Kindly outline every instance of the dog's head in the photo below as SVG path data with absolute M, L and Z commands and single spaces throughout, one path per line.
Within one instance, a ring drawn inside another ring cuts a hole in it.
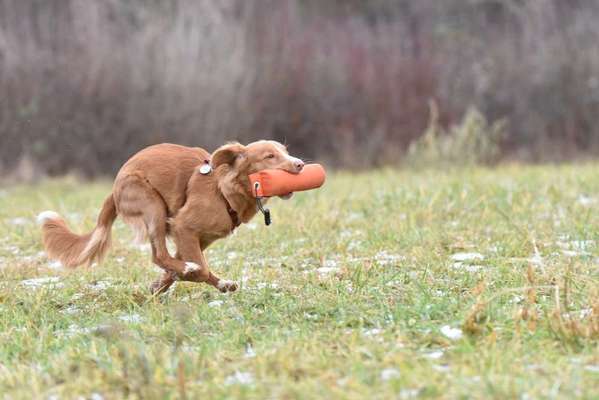
M 240 177 L 246 180 L 248 175 L 267 169 L 280 169 L 295 174 L 301 172 L 304 166 L 304 162 L 300 159 L 289 155 L 285 146 L 278 142 L 270 140 L 263 140 L 251 143 L 246 146 L 236 143 L 230 143 L 222 146 L 215 151 L 211 157 L 211 161 L 212 167 L 216 170 L 224 166 L 221 170 L 232 178 L 232 176 Z M 281 199 L 290 199 L 293 193 L 283 196 L 279 196 Z
M 269 140 L 263 140 L 251 143 L 246 146 L 236 143 L 231 143 L 224 145 L 219 148 L 212 154 L 211 161 L 212 167 L 216 169 L 223 165 L 227 165 L 230 169 L 240 174 L 249 175 L 267 169 L 280 169 L 292 173 L 300 173 L 304 166 L 304 162 L 300 159 L 289 155 L 285 146 L 275 141 Z

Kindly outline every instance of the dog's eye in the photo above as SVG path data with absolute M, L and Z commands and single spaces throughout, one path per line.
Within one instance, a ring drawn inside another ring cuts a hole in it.
M 275 155 L 273 154 L 269 154 L 264 158 L 267 159 L 271 159 L 275 157 Z

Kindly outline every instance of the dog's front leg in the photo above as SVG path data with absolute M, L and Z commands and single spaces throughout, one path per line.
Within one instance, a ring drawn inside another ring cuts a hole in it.
M 183 229 L 173 229 L 174 240 L 177 247 L 177 253 L 181 260 L 185 261 L 187 265 L 193 265 L 197 267 L 197 271 L 190 271 L 190 274 L 182 276 L 181 280 L 200 282 L 205 282 L 213 286 L 222 292 L 232 292 L 238 289 L 237 283 L 227 280 L 220 279 L 209 270 L 209 266 L 201 248 L 197 235 L 191 231 L 187 231 Z

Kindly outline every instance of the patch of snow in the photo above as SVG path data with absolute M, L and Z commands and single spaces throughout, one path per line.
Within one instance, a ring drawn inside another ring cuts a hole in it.
M 339 233 L 339 237 L 345 239 L 353 236 L 353 231 L 350 229 L 344 229 Z
M 316 320 L 318 319 L 318 315 L 317 314 L 309 313 L 304 313 L 303 317 L 309 320 Z
M 587 250 L 590 248 L 595 246 L 596 244 L 595 240 L 575 240 L 571 242 L 570 241 L 570 245 L 575 249 L 582 250 Z
M 246 347 L 245 351 L 244 358 L 252 358 L 256 357 L 256 354 L 253 348 L 249 343 Z
M 416 389 L 413 388 L 409 389 L 404 389 L 400 390 L 399 394 L 399 398 L 403 400 L 408 399 L 414 398 L 419 396 L 421 391 L 420 389 Z
M 452 340 L 457 340 L 461 338 L 462 338 L 463 334 L 462 330 L 459 328 L 453 328 L 448 325 L 444 325 L 440 330 L 443 335 Z
M 120 264 L 124 263 L 125 259 L 125 257 L 117 257 L 116 256 L 115 261 Z
M 350 251 L 352 251 L 362 247 L 363 243 L 362 241 L 358 240 L 352 240 L 352 241 L 348 243 L 347 248 Z
M 87 287 L 92 290 L 97 291 L 103 291 L 112 286 L 111 282 L 107 280 L 100 280 L 102 281 L 98 281 L 93 284 L 88 284 Z
M 33 288 L 39 288 L 47 285 L 55 287 L 60 287 L 64 286 L 59 277 L 44 277 L 40 278 L 34 278 L 21 281 L 20 284 L 26 287 Z
M 484 268 L 483 266 L 479 265 L 465 265 L 461 262 L 455 262 L 452 266 L 451 268 L 457 270 L 463 270 L 468 272 L 473 273 L 477 272 Z
M 346 386 L 349 380 L 347 377 L 342 377 L 344 378 L 340 378 L 336 380 L 337 385 L 342 387 Z
M 63 264 L 59 261 L 52 261 L 47 264 L 47 268 L 50 269 L 55 270 L 59 270 L 64 268 Z
M 556 242 L 557 246 L 563 249 L 575 250 L 584 251 L 590 248 L 595 246 L 596 242 L 593 240 L 573 240 L 571 241 L 560 241 Z M 560 237 L 560 239 L 562 238 L 564 237 Z
M 213 301 L 212 301 L 207 304 L 209 306 L 207 307 L 216 308 L 222 306 L 222 304 L 225 302 L 221 300 L 215 300 Z
M 374 259 L 378 264 L 383 265 L 387 265 L 396 263 L 405 259 L 405 257 L 397 254 L 389 253 L 388 251 L 384 250 L 379 252 L 374 256 Z
M 578 196 L 577 200 L 578 204 L 583 205 L 581 206 L 587 207 L 591 206 L 597 202 L 597 200 L 593 198 L 587 196 L 583 194 L 582 194 Z
M 260 282 L 256 284 L 256 289 L 263 289 L 268 288 L 273 289 L 277 289 L 279 288 L 278 284 L 274 283 Z
M 364 218 L 362 213 L 353 212 L 349 212 L 346 218 L 347 221 L 353 221 Z
M 432 367 L 435 371 L 446 373 L 444 372 L 449 372 L 450 368 L 449 365 L 445 364 L 441 365 L 433 365 Z
M 81 311 L 79 308 L 73 305 L 72 305 L 60 311 L 64 314 L 70 315 L 74 315 L 80 313 Z
M 585 370 L 596 373 L 599 373 L 599 365 L 588 365 L 584 367 Z
M 590 252 L 584 251 L 565 250 L 561 250 L 561 253 L 566 256 L 569 257 L 589 256 L 592 254 Z
M 10 224 L 17 226 L 23 226 L 29 224 L 30 221 L 28 219 L 21 217 L 16 217 L 9 220 Z
M 501 247 L 496 245 L 493 245 L 488 248 L 489 251 L 495 253 L 499 253 L 501 251 Z
M 143 318 L 138 314 L 130 314 L 126 315 L 123 315 L 119 316 L 119 319 L 125 322 L 132 323 L 138 323 L 142 322 Z
M 340 268 L 336 267 L 328 267 L 324 266 L 324 267 L 317 268 L 316 271 L 319 275 L 325 275 L 333 273 L 336 273 L 340 271 Z
M 232 251 L 227 253 L 227 258 L 230 260 L 232 260 L 238 257 L 238 256 L 237 252 Z
M 382 370 L 380 376 L 381 376 L 381 380 L 386 381 L 399 378 L 400 376 L 400 372 L 398 369 L 392 368 L 387 368 Z
M 21 253 L 21 251 L 19 247 L 12 245 L 7 247 L 6 246 L 6 250 L 11 252 L 13 255 L 17 255 Z
M 380 335 L 383 331 L 382 329 L 376 328 L 373 328 L 365 330 L 362 332 L 364 336 L 375 336 Z
M 524 367 L 528 370 L 532 370 L 532 371 L 536 370 L 541 371 L 543 370 L 542 366 L 538 364 L 529 364 Z
M 138 244 L 131 246 L 141 252 L 150 252 L 151 250 L 151 244 L 147 243 L 141 243 L 143 244 Z
M 361 230 L 347 229 L 343 229 L 340 233 L 340 238 L 345 239 L 353 238 L 357 236 L 363 236 L 365 233 Z
M 431 359 L 439 359 L 443 357 L 444 353 L 443 351 L 439 350 L 435 351 L 434 351 L 424 354 L 424 357 Z
M 532 257 L 528 258 L 527 261 L 534 265 L 538 266 L 542 266 L 544 265 L 544 261 L 542 257 L 539 253 L 535 253 Z
M 81 299 L 85 296 L 84 295 L 83 293 L 75 293 L 71 298 L 72 301 L 76 301 Z
M 61 333 L 66 337 L 71 337 L 82 334 L 87 334 L 91 333 L 94 329 L 95 328 L 81 327 L 75 324 L 71 324 L 66 330 Z
M 462 262 L 469 261 L 479 261 L 484 260 L 484 256 L 482 254 L 474 252 L 465 252 L 461 253 L 457 253 L 453 254 L 450 258 L 454 261 Z
M 247 372 L 242 372 L 236 371 L 234 374 L 229 376 L 225 379 L 224 384 L 228 386 L 237 384 L 242 385 L 250 385 L 254 383 L 254 378 L 252 374 Z

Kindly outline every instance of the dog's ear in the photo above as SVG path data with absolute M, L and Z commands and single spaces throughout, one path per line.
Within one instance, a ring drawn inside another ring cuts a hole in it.
M 211 166 L 215 169 L 224 164 L 233 165 L 238 158 L 245 157 L 246 147 L 240 144 L 241 143 L 229 143 L 220 147 L 214 151 L 211 157 Z

